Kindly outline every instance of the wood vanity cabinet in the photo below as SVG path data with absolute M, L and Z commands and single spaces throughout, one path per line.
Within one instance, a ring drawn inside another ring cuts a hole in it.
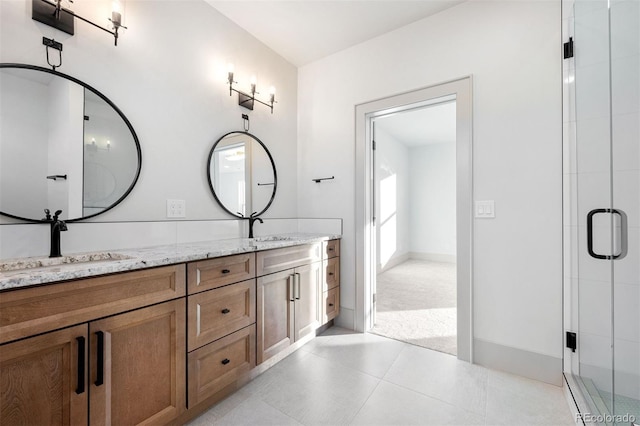
M 322 258 L 321 251 L 322 243 L 264 251 L 257 254 L 257 275 L 267 272 L 280 271 L 257 277 L 257 360 L 259 364 L 287 348 L 293 343 L 314 332 L 321 325 L 322 307 L 319 300 L 322 293 Z
M 322 316 L 322 325 L 335 318 L 339 314 L 340 300 L 340 240 L 331 240 L 323 242 L 323 253 L 325 260 L 323 260 L 323 284 L 322 303 L 323 307 Z
M 182 424 L 233 392 L 256 374 L 255 366 L 285 350 L 293 351 L 316 333 L 317 328 L 334 318 L 339 312 L 340 267 L 339 240 L 321 242 L 224 257 L 0 292 L 0 420 L 1 424 L 82 425 Z
M 211 404 L 225 396 L 242 382 L 256 365 L 256 299 L 255 254 L 251 253 L 189 263 L 187 267 L 188 295 L 187 299 L 188 321 L 187 327 L 188 341 L 187 367 L 188 373 L 188 405 L 190 409 L 201 403 Z
M 186 317 L 184 264 L 9 291 L 0 294 L 0 339 L 4 343 L 0 348 L 0 418 L 3 424 L 45 424 L 49 425 L 88 424 L 166 424 L 185 410 Z

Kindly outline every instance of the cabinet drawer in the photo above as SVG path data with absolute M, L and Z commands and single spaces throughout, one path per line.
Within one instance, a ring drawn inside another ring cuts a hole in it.
M 329 240 L 331 241 L 327 241 L 323 242 L 323 254 L 324 252 L 325 259 L 336 257 L 340 255 L 340 240 Z
M 193 350 L 247 326 L 255 322 L 255 303 L 256 299 L 255 286 L 255 279 L 253 279 L 223 287 L 195 294 L 188 297 L 188 351 Z
M 188 292 L 191 294 L 227 285 L 233 283 L 243 281 L 255 277 L 255 253 L 250 253 L 194 262 L 188 264 Z
M 257 275 L 260 276 L 273 273 L 319 261 L 322 259 L 321 249 L 322 243 L 316 243 L 276 249 L 258 252 L 256 256 L 256 267 Z
M 336 287 L 328 291 L 324 292 L 324 305 L 323 320 L 323 324 L 335 318 L 339 314 L 340 302 L 340 287 Z
M 327 291 L 340 285 L 340 257 L 336 257 L 323 261 L 324 268 L 323 283 L 323 291 Z
M 88 321 L 180 297 L 185 295 L 185 265 L 177 265 L 124 273 L 4 292 L 0 298 L 0 343 Z
M 189 408 L 193 406 L 216 393 L 244 376 L 256 365 L 255 350 L 256 332 L 255 325 L 252 325 L 196 350 L 188 354 L 188 388 Z

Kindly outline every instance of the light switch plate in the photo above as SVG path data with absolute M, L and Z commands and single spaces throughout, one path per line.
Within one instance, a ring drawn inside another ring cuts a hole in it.
M 475 218 L 495 218 L 495 204 L 494 200 L 484 200 L 482 201 L 475 201 Z
M 182 218 L 186 217 L 186 204 L 185 200 L 167 199 L 167 218 Z

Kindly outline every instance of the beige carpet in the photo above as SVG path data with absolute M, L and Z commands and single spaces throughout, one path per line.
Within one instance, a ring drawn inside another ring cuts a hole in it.
M 376 323 L 371 332 L 384 336 L 438 351 L 456 355 L 457 351 L 456 338 L 456 265 L 452 263 L 436 262 L 417 260 L 409 260 L 377 276 L 377 300 Z

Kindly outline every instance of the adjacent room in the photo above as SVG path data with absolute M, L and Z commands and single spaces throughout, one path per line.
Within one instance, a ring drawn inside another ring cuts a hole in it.
M 374 123 L 376 191 L 376 253 L 375 315 L 373 333 L 443 352 L 456 356 L 456 295 L 457 291 L 456 268 L 456 100 L 437 100 L 426 106 L 409 106 L 404 110 L 378 116 Z

